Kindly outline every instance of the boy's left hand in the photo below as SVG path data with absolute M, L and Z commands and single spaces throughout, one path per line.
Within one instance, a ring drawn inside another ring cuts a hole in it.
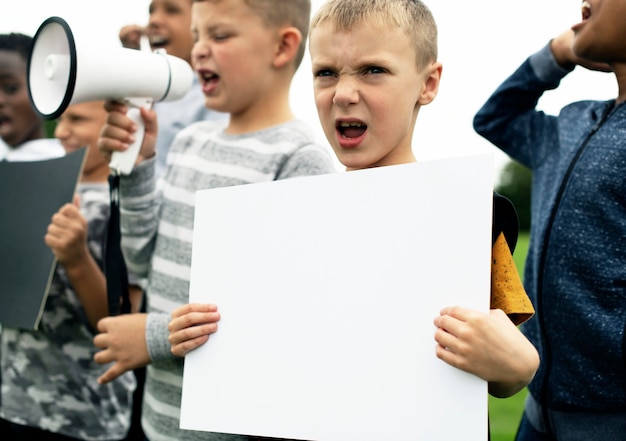
M 95 336 L 93 341 L 95 346 L 102 349 L 94 355 L 94 361 L 100 364 L 114 363 L 103 375 L 98 378 L 98 383 L 105 384 L 115 379 L 129 370 L 133 370 L 147 365 L 151 362 L 147 347 L 145 335 L 146 329 L 147 314 L 142 312 L 102 318 L 98 323 L 99 334 Z
M 486 381 L 516 384 L 523 381 L 530 381 L 538 365 L 538 355 L 536 350 L 502 310 L 494 309 L 486 313 L 456 306 L 442 309 L 439 316 L 435 318 L 434 323 L 437 328 L 435 335 L 437 357 L 455 367 L 478 376 Z

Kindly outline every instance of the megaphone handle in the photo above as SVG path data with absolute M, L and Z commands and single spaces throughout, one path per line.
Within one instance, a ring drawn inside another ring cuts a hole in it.
M 137 128 L 135 135 L 135 141 L 130 145 L 126 151 L 122 152 L 113 152 L 109 166 L 119 174 L 127 175 L 131 173 L 137 159 L 143 141 L 145 130 L 145 126 L 141 116 L 140 109 L 141 105 L 135 105 L 139 103 L 127 100 L 129 107 L 126 116 L 134 122 Z M 146 99 L 143 103 L 143 107 L 150 107 L 152 104 L 152 100 Z

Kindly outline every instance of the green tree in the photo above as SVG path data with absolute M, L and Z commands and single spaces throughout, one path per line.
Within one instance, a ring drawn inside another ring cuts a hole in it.
M 44 122 L 46 133 L 46 137 L 49 138 L 54 138 L 54 134 L 57 122 L 57 120 L 47 120 Z
M 496 186 L 496 191 L 511 200 L 517 209 L 518 213 L 521 231 L 528 231 L 530 228 L 530 214 L 531 209 L 530 204 L 532 173 L 528 168 L 516 161 L 510 160 L 504 167 L 500 173 L 499 180 Z

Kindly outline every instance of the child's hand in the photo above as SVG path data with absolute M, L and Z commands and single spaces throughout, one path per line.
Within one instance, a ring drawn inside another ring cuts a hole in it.
M 123 26 L 120 30 L 119 37 L 120 41 L 125 48 L 136 49 L 140 49 L 141 38 L 145 33 L 145 28 L 135 24 Z
M 145 337 L 147 314 L 141 313 L 134 313 L 102 318 L 97 325 L 99 333 L 93 338 L 94 345 L 102 350 L 96 353 L 93 358 L 96 363 L 101 364 L 114 363 L 98 379 L 98 384 L 105 384 L 117 378 L 125 372 L 145 366 L 151 362 Z
M 105 109 L 109 112 L 106 123 L 102 129 L 98 143 L 98 149 L 110 163 L 112 153 L 116 151 L 125 151 L 135 140 L 135 134 L 137 127 L 133 121 L 125 115 L 129 108 L 123 103 L 108 100 L 105 104 Z M 152 110 L 141 107 L 140 111 L 145 127 L 145 131 L 141 149 L 137 158 L 136 165 L 155 155 L 155 150 L 157 131 L 157 122 L 156 113 Z
M 191 351 L 207 342 L 209 335 L 217 331 L 217 323 L 220 319 L 220 315 L 217 311 L 217 306 L 212 304 L 187 304 L 173 311 L 171 320 L 168 326 L 170 332 L 169 341 L 171 345 L 171 351 L 174 355 L 182 357 Z
M 558 64 L 564 68 L 572 68 L 578 65 L 591 70 L 606 72 L 611 72 L 612 68 L 609 64 L 596 62 L 582 58 L 576 55 L 573 50 L 574 31 L 570 29 L 559 35 L 551 41 L 551 50 Z
M 52 220 L 48 227 L 47 232 L 44 238 L 46 245 L 49 246 L 60 264 L 67 267 L 77 264 L 82 264 L 89 253 L 87 246 L 87 222 L 80 212 L 78 195 L 75 195 L 73 204 L 65 204 L 58 212 L 53 215 Z
M 502 310 L 491 310 L 488 314 L 461 307 L 443 308 L 434 321 L 436 327 L 435 338 L 437 343 L 436 354 L 438 358 L 455 367 L 478 376 L 490 383 L 490 394 L 497 396 L 510 396 L 528 384 L 533 377 L 539 365 L 539 357 L 536 349 L 506 315 Z

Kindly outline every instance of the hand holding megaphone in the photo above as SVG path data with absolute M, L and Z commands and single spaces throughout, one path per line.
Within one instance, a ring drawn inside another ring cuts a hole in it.
M 169 101 L 183 98 L 193 82 L 193 72 L 187 61 L 161 52 L 148 52 L 131 49 L 92 47 L 78 42 L 66 21 L 59 17 L 50 17 L 42 23 L 34 37 L 33 47 L 27 67 L 28 87 L 29 95 L 35 111 L 45 119 L 54 119 L 61 115 L 69 105 L 88 101 L 111 100 L 126 103 L 128 110 L 128 116 L 136 126 L 135 143 L 123 152 L 115 151 L 111 157 L 110 167 L 121 174 L 130 174 L 140 149 L 144 127 L 139 108 L 150 107 L 153 101 Z
M 107 119 L 98 141 L 98 150 L 113 164 L 120 161 L 120 158 L 133 158 L 134 161 L 130 168 L 146 159 L 154 157 L 156 151 L 157 121 L 156 113 L 147 106 L 141 106 L 137 100 L 133 106 L 123 102 L 107 101 L 104 106 L 108 113 Z

